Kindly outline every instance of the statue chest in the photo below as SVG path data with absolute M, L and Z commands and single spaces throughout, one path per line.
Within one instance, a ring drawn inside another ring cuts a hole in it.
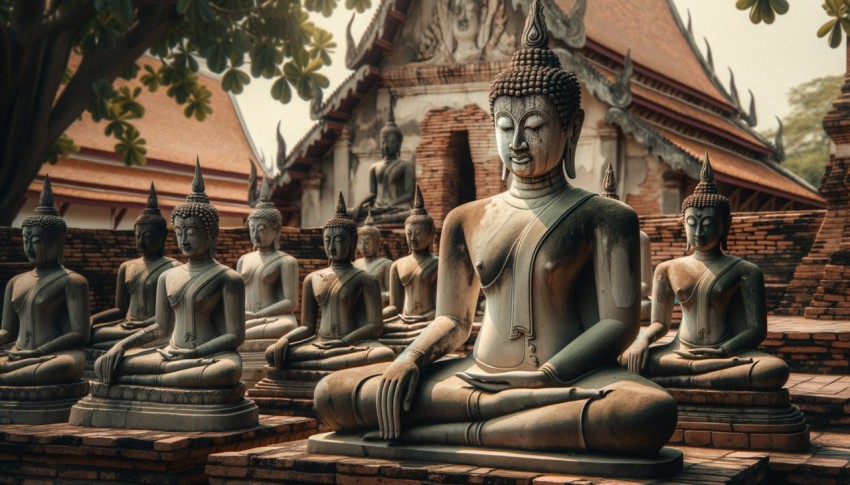
M 320 307 L 321 319 L 318 332 L 320 336 L 330 338 L 338 338 L 347 333 L 353 331 L 357 320 L 356 310 L 362 296 L 362 285 L 358 284 L 359 280 L 358 275 L 362 274 L 362 270 L 351 270 L 345 273 L 339 274 L 332 271 L 327 271 L 316 275 L 312 280 L 312 285 L 316 300 Z
M 210 314 L 221 299 L 221 281 L 213 276 L 204 274 L 194 277 L 186 271 L 175 271 L 173 275 L 169 274 L 166 280 L 167 296 L 170 304 L 179 314 L 189 311 L 197 312 L 206 315 Z
M 128 292 L 137 302 L 140 306 L 144 307 L 147 301 L 152 304 L 155 301 L 158 279 L 161 274 L 174 266 L 173 261 L 168 259 L 147 263 L 141 258 L 130 263 L 126 269 L 124 283 Z

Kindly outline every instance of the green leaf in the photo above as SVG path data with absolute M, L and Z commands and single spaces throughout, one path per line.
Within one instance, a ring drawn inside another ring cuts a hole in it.
M 346 0 L 346 8 L 350 10 L 354 10 L 358 13 L 362 13 L 371 7 L 371 0 Z M 752 1 L 750 0 L 742 0 L 745 1 Z
M 818 30 L 816 35 L 820 38 L 825 37 L 833 28 L 838 21 L 838 19 L 832 19 L 824 23 Z
M 829 44 L 831 48 L 836 48 L 840 46 L 844 35 L 841 26 L 837 23 L 833 28 L 831 34 L 829 38 Z
M 756 0 L 738 0 L 736 3 L 736 7 L 740 10 L 745 10 L 751 8 L 756 2 Z
M 290 102 L 292 98 L 292 92 L 290 87 L 285 77 L 281 77 L 272 84 L 271 90 L 271 94 L 273 98 L 285 104 Z
M 237 94 L 242 94 L 244 86 L 250 83 L 251 78 L 243 71 L 236 69 L 229 69 L 224 75 L 222 79 L 222 88 L 227 91 Z

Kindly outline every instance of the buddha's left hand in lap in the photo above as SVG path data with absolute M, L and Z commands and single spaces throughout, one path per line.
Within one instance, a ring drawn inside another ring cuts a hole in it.
M 14 361 L 29 358 L 35 358 L 43 356 L 42 352 L 36 349 L 23 349 L 16 351 L 8 351 L 9 360 Z
M 552 381 L 548 375 L 541 371 L 512 371 L 496 374 L 477 372 L 460 372 L 455 375 L 472 386 L 490 392 L 497 392 L 512 388 L 531 388 L 556 387 L 559 385 Z
M 323 350 L 326 350 L 334 348 L 346 347 L 350 347 L 350 344 L 341 339 L 334 339 L 336 340 L 331 340 L 323 342 L 312 344 L 316 347 Z
M 167 352 L 159 348 L 158 351 L 167 361 L 174 361 L 200 357 L 195 349 L 185 349 L 175 348 L 169 350 Z
M 725 349 L 708 347 L 699 347 L 697 348 L 692 348 L 688 350 L 675 350 L 674 352 L 681 357 L 690 360 L 696 360 L 716 358 L 727 358 L 729 356 Z M 752 362 L 752 359 L 740 359 L 743 363 Z

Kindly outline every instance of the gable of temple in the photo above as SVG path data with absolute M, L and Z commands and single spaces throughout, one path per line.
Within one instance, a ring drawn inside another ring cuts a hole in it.
M 504 189 L 489 110 L 489 82 L 506 64 L 516 49 L 528 6 L 521 0 L 436 1 L 388 0 L 381 3 L 364 35 L 356 43 L 349 31 L 346 63 L 354 72 L 324 100 L 313 104 L 314 127 L 290 150 L 282 173 L 270 173 L 277 200 L 288 206 L 299 206 L 302 227 L 318 226 L 332 213 L 337 191 L 342 190 L 348 200 L 359 202 L 369 194 L 368 169 L 381 158 L 378 136 L 393 103 L 395 120 L 404 135 L 401 158 L 415 161 L 417 177 L 438 226 L 450 209 L 466 201 L 493 195 Z M 744 110 L 733 82 L 727 90 L 714 73 L 710 60 L 703 56 L 670 0 L 623 2 L 615 0 L 544 0 L 551 44 L 566 69 L 574 71 L 582 84 L 586 118 L 576 157 L 577 177 L 573 184 L 599 193 L 604 170 L 610 162 L 617 172 L 619 196 L 643 215 L 678 212 L 682 198 L 697 183 L 703 152 L 710 152 L 721 190 L 729 196 L 735 211 L 780 210 L 824 207 L 824 201 L 817 190 L 782 167 L 781 139 L 777 146 L 753 130 L 756 119 L 754 103 Z

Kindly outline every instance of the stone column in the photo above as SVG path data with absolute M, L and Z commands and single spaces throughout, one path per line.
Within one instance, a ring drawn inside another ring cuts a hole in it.
M 333 160 L 334 168 L 333 172 L 334 194 L 341 190 L 347 202 L 348 201 L 353 201 L 351 197 L 350 176 L 350 147 L 351 131 L 348 125 L 344 126 L 333 147 Z
M 322 218 L 320 201 L 321 195 L 321 189 L 322 175 L 316 170 L 312 170 L 301 182 L 302 191 L 301 192 L 301 227 L 320 227 L 326 220 Z

